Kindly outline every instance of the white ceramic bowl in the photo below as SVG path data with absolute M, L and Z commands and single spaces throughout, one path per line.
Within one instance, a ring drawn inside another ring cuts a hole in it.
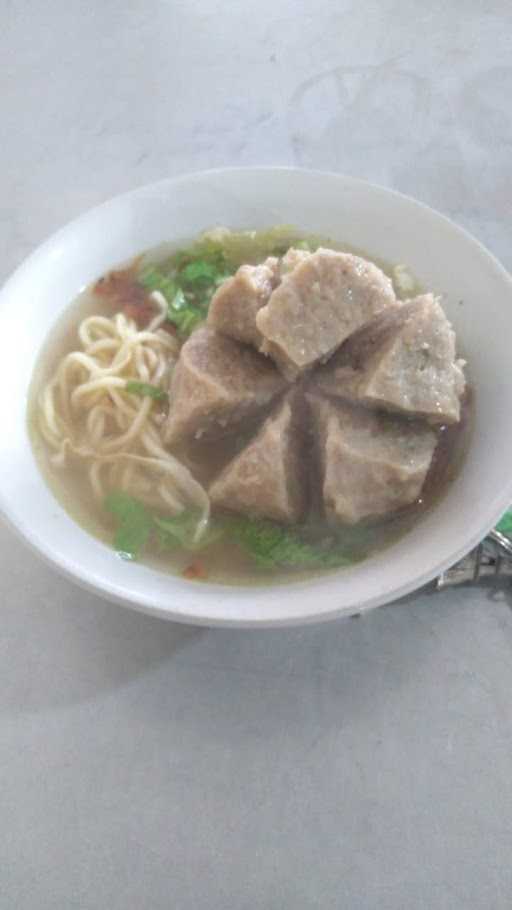
M 511 404 L 512 280 L 496 260 L 477 241 L 441 215 L 407 197 L 353 178 L 276 167 L 207 172 L 159 182 L 119 197 L 91 211 L 59 231 L 30 256 L 6 284 L 0 296 L 0 332 L 3 342 L 0 363 L 0 412 L 2 416 L 2 438 L 0 446 L 0 508 L 15 529 L 63 573 L 108 598 L 169 619 L 213 625 L 274 626 L 323 620 L 375 607 L 412 591 L 458 559 L 484 536 L 512 500 L 512 409 Z M 476 395 L 476 423 L 465 465 L 443 501 L 402 540 L 360 565 L 307 582 L 257 587 L 232 587 L 194 583 L 117 559 L 113 551 L 78 527 L 57 502 L 40 475 L 33 456 L 26 428 L 27 393 L 34 363 L 50 328 L 83 286 L 109 268 L 162 241 L 186 239 L 218 223 L 235 228 L 260 228 L 283 222 L 347 242 L 385 260 L 407 264 L 425 287 L 443 295 L 445 308 L 456 329 L 461 349 L 468 360 Z

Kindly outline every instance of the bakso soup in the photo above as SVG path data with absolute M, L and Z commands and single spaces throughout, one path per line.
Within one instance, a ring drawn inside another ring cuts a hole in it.
M 62 504 L 80 524 L 113 548 L 113 557 L 144 561 L 192 579 L 228 583 L 282 582 L 358 563 L 404 535 L 440 497 L 457 472 L 467 444 L 471 415 L 470 398 L 454 333 L 439 298 L 419 286 L 403 265 L 391 267 L 340 244 L 281 228 L 263 232 L 211 231 L 181 250 L 162 246 L 103 276 L 81 294 L 54 331 L 35 371 L 29 413 L 32 440 L 42 471 Z

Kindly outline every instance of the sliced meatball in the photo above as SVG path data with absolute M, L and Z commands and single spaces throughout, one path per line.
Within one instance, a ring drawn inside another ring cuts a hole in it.
M 407 302 L 394 314 L 384 313 L 350 338 L 333 360 L 317 372 L 315 383 L 317 389 L 342 398 L 427 419 L 433 423 L 456 423 L 460 418 L 460 400 L 465 388 L 463 361 L 456 360 L 455 335 L 439 302 L 429 293 Z
M 290 393 L 274 413 L 268 417 L 251 443 L 226 466 L 211 486 L 209 492 L 213 504 L 232 511 L 253 517 L 263 517 L 282 522 L 295 523 L 303 516 L 305 505 L 305 481 L 301 468 L 301 455 L 302 449 L 299 429 L 296 417 L 296 403 Z
M 299 249 L 292 247 L 284 254 L 279 263 L 279 274 L 281 278 L 293 270 L 298 264 L 302 263 L 312 255 L 309 251 Z
M 267 303 L 278 280 L 278 259 L 271 257 L 260 265 L 242 265 L 233 277 L 228 278 L 217 290 L 211 301 L 207 320 L 209 325 L 222 333 L 239 341 L 259 347 L 263 339 L 256 325 L 256 314 Z
M 363 520 L 385 516 L 418 501 L 438 441 L 435 433 L 425 425 L 370 412 L 363 408 L 354 408 L 349 405 L 336 404 L 310 393 L 308 398 L 317 432 L 317 443 L 321 472 L 322 495 L 326 516 L 332 522 L 354 524 Z
M 320 361 L 324 361 L 357 329 L 386 307 L 397 304 L 391 281 L 376 265 L 356 256 L 324 249 L 320 249 L 296 264 L 272 293 L 267 305 L 260 309 L 256 317 L 256 324 L 263 337 L 262 351 L 270 355 L 289 378 L 294 378 Z
M 183 346 L 171 380 L 170 397 L 170 409 L 166 430 L 167 443 L 173 444 L 193 438 L 198 439 L 204 436 L 214 438 L 227 434 L 241 420 L 255 415 L 269 404 L 286 386 L 285 380 L 271 362 L 254 351 L 204 326 L 196 330 Z
M 268 256 L 261 265 L 265 266 L 265 267 L 270 270 L 271 276 L 270 280 L 273 288 L 276 287 L 280 280 L 280 264 L 281 260 L 275 256 Z

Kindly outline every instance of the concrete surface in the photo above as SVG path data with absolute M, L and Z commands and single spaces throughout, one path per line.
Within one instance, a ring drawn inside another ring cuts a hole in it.
M 508 910 L 512 904 L 512 615 L 509 601 L 479 589 L 417 596 L 364 617 L 304 630 L 248 633 L 179 628 L 114 607 L 60 579 L 0 526 L 0 822 L 0 907 L 4 910 L 307 910 Z M 44 3 L 4 0 L 1 12 L 0 274 L 4 276 L 59 224 L 117 192 L 169 175 L 215 165 L 275 163 L 320 167 L 358 175 L 411 193 L 459 220 L 511 267 L 510 219 L 512 212 L 512 12 L 507 2 L 388 0 L 377 2 L 283 0 L 228 4 L 215 0 L 73 0 Z

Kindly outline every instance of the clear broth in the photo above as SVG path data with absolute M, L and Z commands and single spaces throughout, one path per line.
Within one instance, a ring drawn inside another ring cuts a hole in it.
M 82 319 L 91 314 L 111 316 L 117 311 L 111 298 L 97 293 L 95 281 L 77 297 L 51 331 L 34 370 L 28 408 L 28 426 L 35 456 L 42 474 L 60 504 L 80 526 L 112 548 L 112 558 L 119 558 L 112 547 L 114 528 L 113 519 L 104 508 L 94 503 L 83 463 L 75 457 L 65 469 L 57 469 L 50 461 L 50 449 L 39 432 L 37 415 L 39 391 L 51 376 L 59 359 L 78 347 L 77 328 Z M 440 429 L 437 449 L 420 500 L 412 506 L 380 522 L 337 528 L 335 536 L 362 552 L 366 558 L 401 539 L 443 495 L 459 471 L 469 444 L 473 417 L 473 396 L 469 390 L 462 403 L 461 420 L 458 425 Z M 194 567 L 200 562 L 200 580 L 234 585 L 280 583 L 305 579 L 332 572 L 342 572 L 344 568 L 322 569 L 275 568 L 264 569 L 257 566 L 251 557 L 228 538 L 217 541 L 196 555 L 183 550 L 144 553 L 143 561 L 161 571 L 194 577 Z M 243 444 L 247 436 L 245 432 L 219 442 L 212 457 L 212 445 L 208 446 L 206 458 L 199 446 L 191 459 L 189 453 L 176 453 L 189 463 L 199 481 L 207 481 Z M 297 240 L 304 240 L 333 249 L 357 253 L 376 263 L 391 277 L 392 267 L 387 263 L 345 244 L 287 229 L 279 229 L 274 252 L 284 251 Z M 272 235 L 273 231 L 254 233 L 252 246 L 245 233 L 232 236 L 240 238 L 239 249 L 233 252 L 231 266 L 260 261 L 272 252 L 270 248 L 262 249 L 262 240 Z M 115 267 L 109 275 L 131 269 L 134 273 L 149 263 L 161 264 L 178 250 L 190 244 L 166 244 L 146 252 L 131 263 Z M 309 517 L 300 530 L 311 543 L 334 533 L 313 505 Z

